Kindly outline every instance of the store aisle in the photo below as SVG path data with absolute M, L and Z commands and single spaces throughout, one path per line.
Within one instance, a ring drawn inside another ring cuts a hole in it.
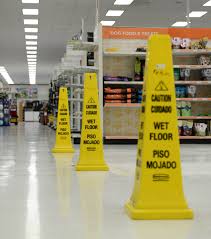
M 17 126 L 0 129 L 0 228 L 1 238 L 8 239 L 71 239 L 106 239 L 110 238 L 133 239 L 160 239 L 199 239 L 209 239 L 211 234 L 211 145 L 182 145 L 182 156 L 185 193 L 190 205 L 194 210 L 196 215 L 194 221 L 131 221 L 124 212 L 123 205 L 131 194 L 134 176 L 136 146 L 105 146 L 105 157 L 110 167 L 110 172 L 86 172 L 76 173 L 73 167 L 78 157 L 78 150 L 71 160 L 71 155 L 51 155 L 50 150 L 53 145 L 55 132 L 47 127 L 34 123 L 28 123 Z

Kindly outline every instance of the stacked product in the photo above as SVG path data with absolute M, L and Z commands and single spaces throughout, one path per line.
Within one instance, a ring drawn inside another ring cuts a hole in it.
M 142 91 L 141 89 L 131 88 L 113 88 L 108 87 L 104 88 L 104 99 L 105 103 L 140 103 L 142 100 Z
M 13 124 L 17 125 L 18 124 L 18 120 L 17 107 L 17 101 L 16 99 L 12 99 L 10 105 L 10 123 Z
M 1 93 L 0 96 L 0 126 L 10 126 L 10 102 L 8 98 L 8 95 L 5 93 Z

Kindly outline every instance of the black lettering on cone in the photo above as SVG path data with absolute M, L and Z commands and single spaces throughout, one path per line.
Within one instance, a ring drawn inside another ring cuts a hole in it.
M 153 150 L 153 158 L 169 158 L 170 154 L 169 150 Z
M 172 111 L 172 107 L 170 106 L 152 106 L 151 108 L 151 112 L 154 113 L 171 113 Z
M 146 168 L 149 169 L 165 169 L 163 168 L 170 169 L 175 169 L 177 165 L 176 166 L 176 161 L 147 161 L 146 164 Z
M 171 95 L 154 95 L 154 93 L 151 97 L 152 102 L 171 102 Z
M 149 138 L 150 136 L 150 140 L 164 140 L 168 141 L 173 140 L 173 134 L 171 133 L 150 133 Z
M 84 140 L 84 142 L 82 143 L 87 144 L 100 144 L 100 140 Z

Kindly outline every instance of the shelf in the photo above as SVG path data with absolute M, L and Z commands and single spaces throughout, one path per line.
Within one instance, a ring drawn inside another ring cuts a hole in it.
M 207 120 L 211 120 L 211 116 L 178 116 L 178 119 L 181 120 L 192 120 L 196 119 Z
M 80 66 L 82 67 L 74 67 L 74 68 L 70 66 L 66 65 L 65 67 L 64 64 L 61 68 L 62 71 L 65 72 L 71 73 L 74 74 L 81 74 L 91 72 L 98 72 L 98 68 L 96 67 L 82 66 L 84 67 Z
M 116 57 L 131 56 L 135 56 L 133 57 L 137 56 L 145 58 L 146 56 L 146 52 L 132 52 L 132 51 L 130 52 L 126 51 L 118 52 L 111 52 L 105 51 L 104 54 L 104 56 Z
M 136 107 L 134 108 L 139 107 L 142 105 L 139 103 L 105 103 L 104 108 L 111 107 Z
M 106 139 L 115 140 L 125 140 L 129 139 L 127 140 L 136 139 L 137 141 L 138 137 L 139 136 L 105 136 Z M 204 139 L 202 140 L 207 139 L 211 139 L 211 136 L 179 136 L 180 139 L 188 139 L 186 140 L 191 139 L 200 140 Z
M 211 65 L 175 65 L 173 66 L 176 70 L 176 68 L 181 69 L 185 69 L 196 70 L 207 69 L 211 69 Z
M 142 81 L 130 81 L 126 82 L 122 81 L 104 81 L 104 84 L 107 85 L 142 85 L 145 83 Z M 175 84 L 178 85 L 211 85 L 211 81 L 185 81 L 179 80 L 181 81 L 175 81 Z
M 69 101 L 82 102 L 83 102 L 83 99 L 72 98 L 68 98 Z
M 172 51 L 174 56 L 191 56 L 207 54 L 211 54 L 211 49 L 178 49 L 173 49 Z M 142 52 L 126 51 L 122 51 L 112 52 L 104 51 L 104 56 L 122 57 L 125 56 L 125 57 L 134 56 L 146 57 L 147 52 Z
M 175 100 L 180 101 L 185 101 L 200 102 L 207 102 L 211 101 L 211 98 L 178 98 Z
M 127 81 L 129 82 L 123 81 L 125 82 L 121 81 L 104 81 L 104 84 L 111 85 L 142 85 L 145 83 L 142 81 Z
M 138 136 L 105 136 L 105 139 L 111 139 L 116 140 L 120 139 L 121 140 L 126 139 L 124 140 L 130 139 L 128 140 L 135 139 L 135 140 L 138 139 Z
M 178 85 L 211 85 L 211 81 L 184 81 L 180 80 L 182 81 L 175 81 L 175 84 Z
M 173 49 L 173 55 L 178 56 L 187 56 L 196 55 L 207 54 L 211 54 L 211 49 L 200 49 L 202 50 L 198 49 Z
M 73 49 L 74 50 L 80 50 L 92 52 L 96 51 L 98 48 L 98 43 L 94 42 L 90 42 L 74 41 L 69 41 L 67 46 Z
M 82 84 L 72 84 L 68 86 L 71 87 L 75 87 L 84 88 L 84 85 Z
M 204 139 L 202 140 L 207 139 L 211 139 L 211 136 L 180 136 L 180 139 L 192 139 L 199 140 Z

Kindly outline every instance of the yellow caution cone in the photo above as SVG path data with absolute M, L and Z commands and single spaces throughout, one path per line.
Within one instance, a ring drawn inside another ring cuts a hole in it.
M 84 92 L 83 115 L 82 124 L 80 150 L 80 154 L 78 163 L 76 166 L 76 170 L 81 171 L 107 171 L 108 167 L 104 160 L 103 143 L 103 139 L 102 132 L 100 124 L 100 112 L 98 95 L 97 76 L 95 73 L 85 73 Z
M 143 103 L 141 109 L 139 137 L 137 155 L 135 182 L 133 193 L 130 200 L 125 206 L 126 211 L 132 219 L 193 219 L 193 211 L 189 209 L 184 196 L 182 182 L 182 178 L 180 156 L 180 149 L 177 122 L 175 89 L 173 73 L 172 54 L 170 37 L 167 35 L 155 35 L 150 38 L 148 45 L 148 51 L 146 61 L 146 68 L 143 92 Z
M 70 120 L 69 111 L 68 96 L 67 92 L 67 88 L 63 87 L 60 87 L 59 96 L 58 114 L 57 121 L 56 140 L 55 146 L 52 150 L 53 153 L 72 153 L 75 151 L 74 150 L 71 139 Z

